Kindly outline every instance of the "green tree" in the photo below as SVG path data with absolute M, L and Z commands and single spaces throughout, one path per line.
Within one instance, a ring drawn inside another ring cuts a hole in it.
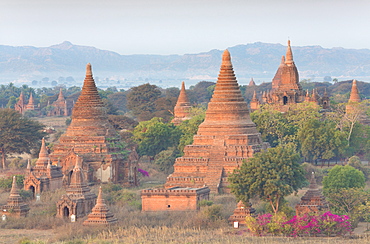
M 44 127 L 44 125 L 38 122 L 22 116 L 20 113 L 11 109 L 0 109 L 0 147 L 2 155 L 2 164 L 3 168 L 6 168 L 6 156 L 10 153 L 30 153 L 31 149 L 37 149 L 38 143 L 42 138 L 46 134 L 42 130 Z
M 181 123 L 178 127 L 182 133 L 182 134 L 179 141 L 178 150 L 182 153 L 185 146 L 193 143 L 193 138 L 196 133 L 197 133 L 199 125 L 204 121 L 205 117 L 205 109 L 206 108 L 202 107 L 191 108 L 190 113 L 192 118 L 190 120 L 186 120 Z
M 145 155 L 150 156 L 154 156 L 160 152 L 167 149 L 169 147 L 177 147 L 179 139 L 181 135 L 181 131 L 171 123 L 167 124 L 162 122 L 162 118 L 155 117 L 151 119 L 152 120 L 139 122 L 139 123 L 135 128 L 133 132 L 134 141 L 138 144 L 138 153 L 140 156 Z
M 238 200 L 241 200 L 247 204 L 250 198 L 257 197 L 269 203 L 275 214 L 279 211 L 279 206 L 283 201 L 285 196 L 289 195 L 294 192 L 296 192 L 306 184 L 305 173 L 304 169 L 299 165 L 300 157 L 293 145 L 289 144 L 284 146 L 280 145 L 274 148 L 270 148 L 254 155 L 254 157 L 243 163 L 239 169 L 234 170 L 233 174 L 228 179 L 231 188 L 231 192 L 235 194 Z
M 127 95 L 127 108 L 132 111 L 133 115 L 137 117 L 139 121 L 143 121 L 151 119 L 153 117 L 152 113 L 155 112 L 156 105 L 155 101 L 160 97 L 161 93 L 157 86 L 147 83 L 139 86 L 131 88 Z
M 302 156 L 307 160 L 312 162 L 313 161 L 317 162 L 317 160 L 321 159 L 328 160 L 334 157 L 343 155 L 346 145 L 346 139 L 344 133 L 336 129 L 335 123 L 331 121 L 327 120 L 321 121 L 317 119 L 312 119 L 303 124 L 302 128 L 298 131 L 297 136 L 298 140 L 300 143 Z
M 328 175 L 323 178 L 323 191 L 326 195 L 333 192 L 337 192 L 341 189 L 358 188 L 363 188 L 365 185 L 365 178 L 364 174 L 360 171 L 349 165 L 342 166 L 336 165 L 329 171 Z
M 173 166 L 177 157 L 178 157 L 178 150 L 174 147 L 170 147 L 166 150 L 164 150 L 160 152 L 155 156 L 154 163 L 158 166 L 160 170 L 167 174 L 169 174 L 173 172 Z

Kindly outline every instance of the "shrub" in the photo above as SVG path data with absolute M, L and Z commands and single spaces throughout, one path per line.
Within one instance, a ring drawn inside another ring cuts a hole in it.
M 208 200 L 204 199 L 200 201 L 199 200 L 198 206 L 199 204 L 199 207 L 211 206 L 213 203 L 213 201 Z

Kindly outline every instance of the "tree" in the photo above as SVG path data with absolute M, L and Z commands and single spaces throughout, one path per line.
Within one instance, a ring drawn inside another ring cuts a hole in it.
M 143 121 L 151 119 L 153 117 L 152 114 L 155 110 L 156 105 L 155 101 L 160 97 L 161 93 L 157 86 L 147 83 L 140 86 L 131 88 L 127 95 L 127 108 L 132 111 L 133 115 L 137 117 L 139 121 Z
M 38 122 L 22 116 L 20 113 L 11 109 L 0 109 L 0 147 L 2 155 L 2 164 L 3 168 L 6 168 L 6 163 L 5 163 L 7 154 L 12 153 L 30 153 L 31 149 L 37 149 L 34 147 L 37 147 L 39 142 L 45 134 L 42 130 L 44 127 L 44 125 Z
M 235 194 L 238 200 L 241 200 L 247 204 L 251 198 L 256 197 L 268 202 L 272 208 L 275 214 L 279 211 L 279 206 L 283 201 L 285 196 L 289 195 L 294 192 L 296 192 L 306 184 L 305 173 L 304 169 L 299 165 L 300 159 L 299 155 L 295 150 L 295 146 L 288 144 L 284 146 L 280 145 L 274 148 L 270 148 L 264 151 L 255 154 L 253 158 L 248 159 L 248 161 L 244 162 L 240 168 L 235 170 L 228 180 L 230 182 L 231 192 Z
M 177 157 L 178 157 L 178 150 L 174 147 L 170 147 L 166 150 L 164 150 L 160 152 L 155 156 L 154 163 L 158 166 L 160 170 L 167 174 L 169 174 L 173 172 L 173 166 Z
M 150 156 L 154 156 L 160 152 L 167 149 L 169 147 L 177 147 L 178 141 L 181 134 L 180 130 L 171 123 L 167 124 L 163 123 L 161 118 L 155 117 L 148 121 L 143 121 L 138 124 L 135 128 L 133 132 L 134 140 L 138 145 L 138 153 L 140 156 L 145 155 Z
M 324 177 L 323 182 L 323 191 L 325 195 L 336 192 L 341 189 L 358 188 L 363 188 L 365 185 L 365 178 L 364 174 L 360 171 L 349 165 L 342 166 L 336 165 L 329 171 L 328 175 Z
M 297 138 L 300 143 L 302 156 L 307 160 L 316 162 L 320 159 L 328 160 L 336 156 L 340 156 L 344 154 L 344 150 L 346 146 L 346 141 L 344 133 L 336 129 L 335 123 L 331 121 L 327 120 L 321 121 L 317 119 L 311 119 L 305 123 L 301 129 L 297 132 Z

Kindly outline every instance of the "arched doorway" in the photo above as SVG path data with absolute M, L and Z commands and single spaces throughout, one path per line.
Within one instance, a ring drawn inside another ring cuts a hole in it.
M 283 103 L 285 106 L 288 102 L 288 98 L 289 97 L 285 96 L 283 98 Z
M 68 207 L 66 205 L 63 209 L 63 217 L 65 218 L 69 218 L 70 212 Z
M 29 186 L 28 190 L 31 191 L 32 191 L 32 194 L 34 198 L 36 193 L 35 191 L 35 188 L 32 184 L 31 186 Z

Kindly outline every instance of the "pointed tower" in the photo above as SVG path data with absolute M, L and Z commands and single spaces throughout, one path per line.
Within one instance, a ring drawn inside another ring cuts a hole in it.
M 250 107 L 251 111 L 254 111 L 259 109 L 260 103 L 258 99 L 257 98 L 256 91 L 254 91 L 252 99 L 250 103 Z
M 119 222 L 109 210 L 103 198 L 102 197 L 102 189 L 100 185 L 96 204 L 92 210 L 92 211 L 88 216 L 88 217 L 83 223 L 83 225 L 103 225 L 105 226 Z
M 15 105 L 14 104 L 14 109 L 20 113 L 23 114 L 25 111 L 26 103 L 25 105 L 25 100 L 23 92 L 21 92 L 19 99 Z
M 83 169 L 79 166 L 79 160 L 77 160 L 71 176 L 71 182 L 69 186 L 66 190 L 67 194 L 63 195 L 57 203 L 57 217 L 70 217 L 73 213 L 77 218 L 85 216 L 89 213 L 95 204 L 96 200 L 96 195 L 90 191 L 90 189 L 87 185 L 84 179 Z
M 51 106 L 52 106 L 53 110 L 52 108 L 48 113 L 48 116 L 69 116 L 70 114 L 70 110 L 69 110 L 67 105 L 67 101 L 64 97 L 63 92 L 61 87 L 60 89 L 57 100 L 53 102 Z
M 356 103 L 362 102 L 361 101 L 361 97 L 360 99 L 359 91 L 357 86 L 357 82 L 354 78 L 352 85 L 352 87 L 350 95 L 349 102 Z
M 249 87 L 256 86 L 255 82 L 254 81 L 252 77 L 248 85 Z
M 35 103 L 32 92 L 30 92 L 30 95 L 28 104 L 26 106 L 26 110 L 37 110 L 38 108 L 38 107 Z
M 288 110 L 287 104 L 288 105 L 303 102 L 305 99 L 302 89 L 299 83 L 299 78 L 298 71 L 294 63 L 292 50 L 290 44 L 290 40 L 288 40 L 288 43 L 285 60 L 284 61 L 284 56 L 276 74 L 272 82 L 272 86 L 273 90 L 272 95 L 272 99 L 279 110 L 283 112 Z
M 19 193 L 20 192 L 17 185 L 15 176 L 13 176 L 12 189 L 11 187 L 10 195 L 7 201 L 7 205 L 2 206 L 3 212 L 3 214 L 9 215 L 17 217 L 26 217 L 28 213 L 29 209 L 29 207 L 23 200 Z
M 325 88 L 324 94 L 322 98 L 322 108 L 325 109 L 330 109 L 330 99 L 328 93 L 327 94 L 327 89 Z
M 307 88 L 305 98 L 305 102 L 310 102 L 311 100 L 310 93 L 309 95 L 309 91 Z
M 81 166 L 84 170 L 85 178 L 88 182 L 112 182 L 116 183 L 121 182 L 127 185 L 132 183 L 133 179 L 130 174 L 131 166 L 129 162 L 125 161 L 125 156 L 122 150 L 122 144 L 119 136 L 107 119 L 106 109 L 100 97 L 92 75 L 91 65 L 87 63 L 86 70 L 86 75 L 80 96 L 74 106 L 71 119 L 72 120 L 65 133 L 60 137 L 59 142 L 54 147 L 54 152 L 50 155 L 51 161 L 56 165 L 59 159 L 67 186 L 71 180 L 71 175 L 76 159 L 77 154 L 82 161 Z
M 226 50 L 223 54 L 221 67 L 220 71 L 213 95 L 208 105 L 204 122 L 200 125 L 197 133 L 194 137 L 193 144 L 189 145 L 184 148 L 184 156 L 176 159 L 174 167 L 174 173 L 169 176 L 165 185 L 165 189 L 177 186 L 182 187 L 193 187 L 200 188 L 206 185 L 216 194 L 220 190 L 228 191 L 227 186 L 227 177 L 233 170 L 241 165 L 243 161 L 251 157 L 262 149 L 267 148 L 267 144 L 262 142 L 260 134 L 257 131 L 256 126 L 250 119 L 248 106 L 242 96 L 236 79 L 234 73 L 229 52 Z
M 250 206 L 246 206 L 242 201 L 239 201 L 235 210 L 234 211 L 233 216 L 232 214 L 229 218 L 229 223 L 232 224 L 235 222 L 237 222 L 240 224 L 238 225 L 245 226 L 246 224 L 246 217 L 249 216 L 253 215 L 255 213 L 255 209 L 251 207 L 251 204 L 248 205 Z
M 312 172 L 309 189 L 301 199 L 300 203 L 297 204 L 295 208 L 296 210 L 296 214 L 297 216 L 301 216 L 307 213 L 315 213 L 328 211 L 329 209 L 328 203 L 326 202 L 325 198 L 321 193 L 317 186 L 315 177 L 314 172 Z
M 29 167 L 28 173 L 26 174 L 24 182 L 24 190 L 31 190 L 35 194 L 39 194 L 43 191 L 51 190 L 52 191 L 61 188 L 63 185 L 63 175 L 60 167 L 51 164 L 49 155 L 45 143 L 45 138 L 42 139 L 42 144 L 40 149 L 39 156 L 34 167 L 32 167 L 28 163 L 27 168 Z
M 185 83 L 183 81 L 182 84 L 180 92 L 176 105 L 174 109 L 174 118 L 172 121 L 175 125 L 179 125 L 182 122 L 191 118 L 190 116 L 190 112 L 191 106 L 186 93 L 185 87 Z

